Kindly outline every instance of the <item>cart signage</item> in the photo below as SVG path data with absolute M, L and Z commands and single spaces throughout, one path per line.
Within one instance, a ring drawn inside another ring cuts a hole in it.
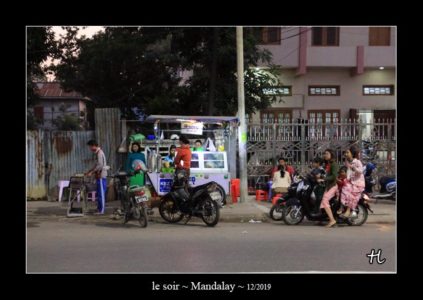
M 173 180 L 171 179 L 160 179 L 159 192 L 162 192 L 166 193 L 171 191 L 171 188 Z
M 182 121 L 181 124 L 181 132 L 182 134 L 201 135 L 203 134 L 203 122 L 196 122 Z

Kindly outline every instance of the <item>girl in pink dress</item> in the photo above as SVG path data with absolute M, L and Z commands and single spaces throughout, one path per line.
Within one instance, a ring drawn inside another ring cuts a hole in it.
M 340 216 L 346 218 L 350 216 L 352 210 L 356 208 L 361 195 L 365 188 L 365 181 L 363 171 L 363 166 L 358 157 L 358 150 L 354 147 L 352 147 L 344 152 L 345 161 L 345 165 L 348 169 L 347 170 L 347 181 L 346 185 L 342 188 L 342 197 L 344 201 L 344 205 L 348 207 L 345 213 Z

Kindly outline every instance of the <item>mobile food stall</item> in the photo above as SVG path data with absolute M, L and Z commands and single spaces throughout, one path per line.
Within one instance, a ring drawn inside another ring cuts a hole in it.
M 212 181 L 216 182 L 224 198 L 230 193 L 230 164 L 228 161 L 228 152 L 236 149 L 230 149 L 231 145 L 230 139 L 237 135 L 231 133 L 238 125 L 238 117 L 190 116 L 151 115 L 145 119 L 144 123 L 154 123 L 153 134 L 146 134 L 147 138 L 141 144 L 141 148 L 146 158 L 148 171 L 146 180 L 146 184 L 151 186 L 158 196 L 162 196 L 170 191 L 173 181 L 173 172 L 169 171 L 168 168 L 163 168 L 163 158 L 169 154 L 169 149 L 172 144 L 179 148 L 178 140 L 179 134 L 184 134 L 190 141 L 192 147 L 197 139 L 202 140 L 204 147 L 203 151 L 192 151 L 189 184 L 194 187 Z

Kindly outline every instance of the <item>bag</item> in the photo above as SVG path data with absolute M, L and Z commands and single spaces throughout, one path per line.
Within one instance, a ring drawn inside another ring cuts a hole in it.
M 208 151 L 212 152 L 216 152 L 216 148 L 213 142 L 210 138 L 207 138 L 205 145 L 205 149 Z

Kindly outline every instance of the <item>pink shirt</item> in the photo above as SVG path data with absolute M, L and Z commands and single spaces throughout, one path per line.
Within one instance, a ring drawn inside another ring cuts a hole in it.
M 360 160 L 356 159 L 352 159 L 354 160 L 351 163 L 351 168 L 348 168 L 347 174 L 347 178 L 352 185 L 358 187 L 365 187 L 365 181 L 363 171 L 363 166 Z

